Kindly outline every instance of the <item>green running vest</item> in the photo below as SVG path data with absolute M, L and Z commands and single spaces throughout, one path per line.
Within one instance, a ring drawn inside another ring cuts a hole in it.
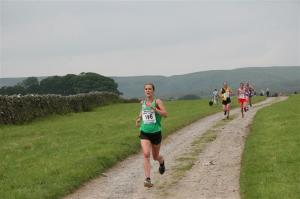
M 160 131 L 161 131 L 161 116 L 153 110 L 151 110 L 151 107 L 156 107 L 156 97 L 151 104 L 152 105 L 148 106 L 146 104 L 146 100 L 143 102 L 141 111 L 142 113 L 142 119 L 140 129 L 140 131 L 142 131 L 146 133 L 156 133 Z

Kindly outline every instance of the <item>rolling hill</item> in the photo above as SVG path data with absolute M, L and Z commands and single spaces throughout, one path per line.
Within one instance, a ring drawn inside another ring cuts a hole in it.
M 156 87 L 156 94 L 163 98 L 178 98 L 178 97 L 190 94 L 195 94 L 202 97 L 210 96 L 214 89 L 220 89 L 224 81 L 227 81 L 232 89 L 236 89 L 241 81 L 250 81 L 254 86 L 257 92 L 259 93 L 261 89 L 269 88 L 271 93 L 278 92 L 286 93 L 291 92 L 300 91 L 300 67 L 294 66 L 296 67 L 258 67 L 244 68 L 229 70 L 217 70 L 207 71 L 167 77 L 163 76 L 142 76 L 120 77 L 112 77 L 119 85 L 119 90 L 124 93 L 124 98 L 143 97 L 143 87 L 144 83 L 150 81 L 154 83 Z
M 300 66 L 285 66 L 281 67 L 256 67 L 242 68 L 230 70 L 215 70 L 199 72 L 181 75 L 169 76 L 140 76 L 118 77 L 112 77 L 119 85 L 118 89 L 122 92 L 124 98 L 139 98 L 143 97 L 143 84 L 150 81 L 154 83 L 156 87 L 156 95 L 162 98 L 177 98 L 185 95 L 192 94 L 204 97 L 210 96 L 213 90 L 221 88 L 223 81 L 227 81 L 232 89 L 236 89 L 241 81 L 250 81 L 254 86 L 257 92 L 259 93 L 261 89 L 269 88 L 271 93 L 278 92 L 289 93 L 297 91 L 298 93 L 300 90 Z M 23 80 L 25 78 L 0 78 L 0 87 L 5 86 L 12 86 Z

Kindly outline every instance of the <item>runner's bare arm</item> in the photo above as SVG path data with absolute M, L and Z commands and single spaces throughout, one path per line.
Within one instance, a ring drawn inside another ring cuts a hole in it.
M 137 116 L 135 123 L 136 127 L 140 127 L 140 122 L 142 118 L 142 116 L 141 111 L 138 117 Z
M 164 117 L 167 117 L 168 114 L 166 110 L 162 101 L 163 100 L 157 99 L 156 101 L 157 107 L 153 108 L 154 110 L 155 111 L 159 114 Z

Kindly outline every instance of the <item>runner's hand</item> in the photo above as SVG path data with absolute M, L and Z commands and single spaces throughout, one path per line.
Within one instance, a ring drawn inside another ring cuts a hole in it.
M 152 109 L 155 113 L 157 110 L 157 108 L 153 106 L 151 106 L 151 111 Z
M 136 127 L 140 127 L 140 123 L 141 119 L 140 117 L 138 118 L 137 118 L 135 123 Z

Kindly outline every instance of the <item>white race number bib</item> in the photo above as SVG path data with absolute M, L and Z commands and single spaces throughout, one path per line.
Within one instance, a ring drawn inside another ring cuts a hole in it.
M 152 124 L 156 123 L 156 121 L 155 112 L 150 110 L 143 110 L 142 112 L 142 116 L 144 124 Z
M 239 98 L 241 99 L 245 99 L 245 97 L 246 99 L 245 94 L 239 94 Z

